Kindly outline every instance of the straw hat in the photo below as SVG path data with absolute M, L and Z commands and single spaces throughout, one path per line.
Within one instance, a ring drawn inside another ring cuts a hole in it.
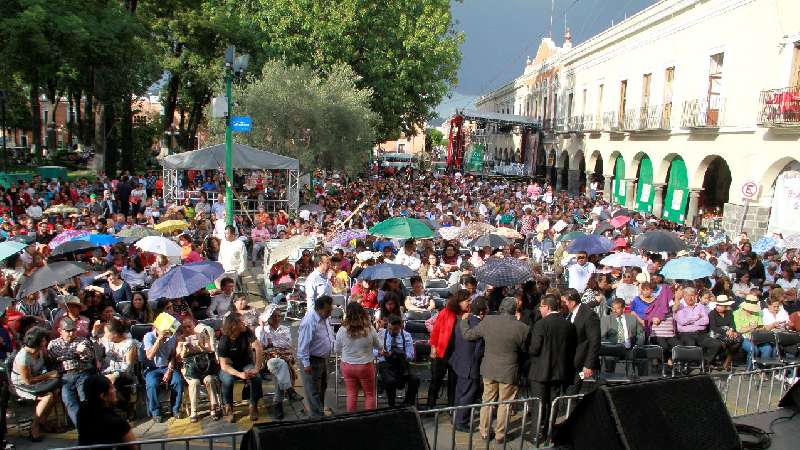
M 761 310 L 759 306 L 755 303 L 745 302 L 743 302 L 740 306 L 739 308 L 746 311 L 754 313 L 759 313 Z
M 730 300 L 728 296 L 724 295 L 720 295 L 716 297 L 716 305 L 721 306 L 730 306 L 734 304 L 733 300 Z

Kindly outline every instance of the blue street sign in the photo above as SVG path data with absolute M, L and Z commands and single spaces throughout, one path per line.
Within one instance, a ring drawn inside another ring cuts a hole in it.
M 233 132 L 246 133 L 251 131 L 252 123 L 251 117 L 247 116 L 233 116 L 231 119 L 231 128 Z

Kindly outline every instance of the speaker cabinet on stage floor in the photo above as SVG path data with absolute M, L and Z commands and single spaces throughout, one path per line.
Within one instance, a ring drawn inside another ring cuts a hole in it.
M 306 450 L 429 450 L 429 445 L 418 414 L 413 407 L 395 407 L 314 419 L 256 424 L 243 437 L 240 450 Z
M 554 441 L 556 445 L 570 446 L 576 450 L 592 449 L 619 450 L 740 450 L 742 445 L 731 418 L 713 381 L 709 376 L 695 376 L 602 386 L 585 396 L 565 422 L 555 430 Z

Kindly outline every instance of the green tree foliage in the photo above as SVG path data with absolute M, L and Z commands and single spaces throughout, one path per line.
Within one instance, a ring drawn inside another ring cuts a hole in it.
M 251 133 L 235 134 L 236 141 L 296 158 L 300 161 L 302 169 L 307 170 L 318 167 L 329 169 L 342 169 L 350 173 L 360 170 L 368 159 L 375 139 L 374 126 L 379 118 L 370 108 L 371 90 L 358 88 L 358 77 L 349 66 L 342 64 L 334 65 L 324 76 L 307 66 L 290 66 L 278 60 L 266 62 L 260 76 L 235 91 L 236 104 L 233 115 L 250 115 L 254 121 Z M 214 120 L 211 127 L 213 138 L 220 142 L 224 140 L 224 120 Z

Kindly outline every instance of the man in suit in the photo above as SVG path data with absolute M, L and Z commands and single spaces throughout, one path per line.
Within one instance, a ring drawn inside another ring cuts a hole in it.
M 566 392 L 570 395 L 574 395 L 579 393 L 584 379 L 592 377 L 599 366 L 600 332 L 600 320 L 596 313 L 589 307 L 581 303 L 581 295 L 575 289 L 567 289 L 561 297 L 568 311 L 567 320 L 573 324 L 576 330 L 577 344 L 573 362 L 577 371 L 572 384 Z
M 601 342 L 617 344 L 623 344 L 628 351 L 635 345 L 640 345 L 644 344 L 644 331 L 639 321 L 630 313 L 625 314 L 625 303 L 623 299 L 619 298 L 615 298 L 612 302 L 611 307 L 611 314 L 602 317 L 600 321 L 600 326 Z M 607 372 L 614 372 L 616 359 L 610 357 L 605 359 L 605 367 Z
M 474 404 L 479 402 L 482 386 L 480 372 L 480 367 L 484 352 L 484 343 L 483 339 L 471 341 L 465 339 L 461 333 L 454 333 L 454 349 L 450 357 L 449 362 L 457 377 L 455 391 L 455 406 L 462 406 Z M 484 297 L 478 297 L 470 306 L 472 314 L 468 318 L 463 320 L 467 322 L 470 329 L 477 326 L 488 310 L 488 306 Z M 460 409 L 455 412 L 453 419 L 454 426 L 457 431 L 469 432 L 469 412 L 465 409 Z
M 532 359 L 528 376 L 531 386 L 531 396 L 540 398 L 543 412 L 541 423 L 543 427 L 547 422 L 551 399 L 563 394 L 567 388 L 572 382 L 575 375 L 574 357 L 577 338 L 575 328 L 570 322 L 564 320 L 559 313 L 560 303 L 558 298 L 551 294 L 546 294 L 540 301 L 539 308 L 542 318 L 534 324 L 529 348 L 529 352 Z
M 113 215 L 118 212 L 114 199 L 112 197 L 110 190 L 106 189 L 103 193 L 103 199 L 101 203 L 101 215 L 106 218 L 113 218 Z
M 511 401 L 516 398 L 518 387 L 519 354 L 525 347 L 529 332 L 529 327 L 515 318 L 516 300 L 512 297 L 506 297 L 501 303 L 498 314 L 487 317 L 473 328 L 469 328 L 469 319 L 471 312 L 464 313 L 458 322 L 458 326 L 464 338 L 471 341 L 483 338 L 485 345 L 485 351 L 480 370 L 483 377 L 483 390 L 482 403 Z M 495 424 L 495 436 L 497 444 L 501 444 L 505 441 L 506 419 L 511 405 L 506 404 L 497 408 L 497 416 Z M 480 435 L 485 440 L 491 439 L 489 428 L 493 408 L 491 406 L 480 408 Z

